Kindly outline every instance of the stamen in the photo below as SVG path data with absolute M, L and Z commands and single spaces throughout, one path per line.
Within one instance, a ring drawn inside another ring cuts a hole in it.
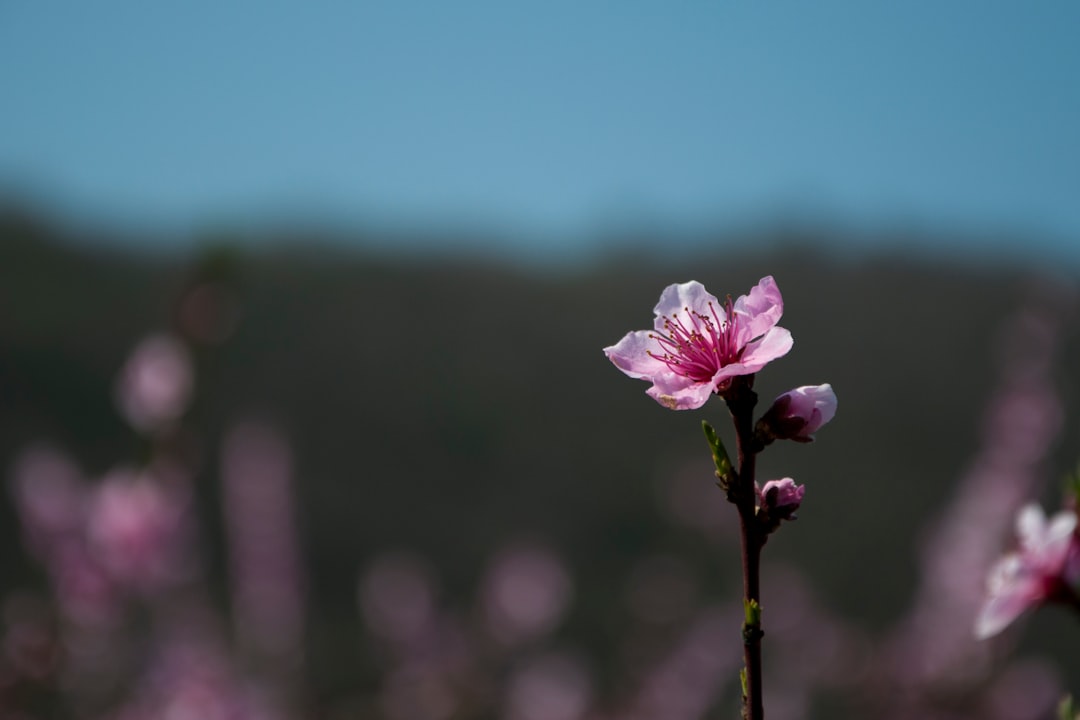
M 663 317 L 664 333 L 650 333 L 649 338 L 655 340 L 661 352 L 648 351 L 649 356 L 665 364 L 673 372 L 700 382 L 710 380 L 720 368 L 737 360 L 741 352 L 736 346 L 737 321 L 730 295 L 724 305 L 718 308 L 711 300 L 708 304 L 708 312 L 698 312 L 685 305 L 682 312 Z

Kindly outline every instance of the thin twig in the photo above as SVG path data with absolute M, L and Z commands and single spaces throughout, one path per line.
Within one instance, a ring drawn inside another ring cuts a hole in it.
M 727 403 L 735 425 L 738 456 L 737 489 L 734 494 L 740 520 L 745 616 L 743 631 L 745 674 L 743 717 L 747 720 L 763 720 L 761 642 L 764 633 L 761 628 L 760 569 L 760 556 L 764 538 L 756 514 L 755 473 L 756 455 L 760 448 L 754 437 L 753 410 L 758 398 L 750 386 L 752 379 L 744 381 L 740 378 L 736 381 L 727 397 Z

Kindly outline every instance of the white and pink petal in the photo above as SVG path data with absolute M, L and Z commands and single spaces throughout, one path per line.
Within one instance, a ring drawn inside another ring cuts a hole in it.
M 978 639 L 986 639 L 999 633 L 1019 617 L 1026 610 L 1034 604 L 1031 598 L 1023 592 L 1015 591 L 1006 591 L 999 594 L 989 596 L 984 602 L 976 618 L 975 627 L 975 634 Z
M 654 375 L 671 371 L 665 363 L 649 354 L 650 351 L 655 352 L 660 348 L 652 337 L 653 331 L 641 330 L 629 333 L 613 346 L 604 348 L 604 352 L 614 365 L 630 377 L 637 379 L 652 379 Z
M 772 361 L 787 354 L 793 346 L 793 339 L 789 331 L 784 328 L 774 327 L 766 332 L 763 337 L 747 345 L 740 359 L 740 364 L 747 368 L 752 368 L 747 372 L 756 372 Z
M 1025 549 L 1037 548 L 1041 543 L 1046 530 L 1046 517 L 1041 507 L 1035 503 L 1030 503 L 1021 508 L 1017 515 L 1015 529 L 1020 546 Z
M 666 373 L 653 378 L 654 384 L 646 391 L 648 395 L 667 408 L 675 410 L 697 409 L 705 404 L 714 390 L 715 386 L 708 383 L 696 382 L 691 379 L 671 373 Z
M 719 314 L 722 308 L 716 297 L 707 291 L 699 281 L 690 281 L 685 283 L 673 284 L 666 287 L 662 293 L 659 301 L 654 310 L 656 315 L 655 326 L 656 330 L 664 331 L 664 318 L 682 313 L 688 308 L 693 311 L 707 316 L 711 314 L 710 303 Z
M 738 341 L 742 346 L 763 335 L 778 323 L 783 313 L 783 302 L 781 294 L 772 276 L 766 276 L 746 295 L 738 298 L 734 304 L 733 311 L 739 318 Z
M 987 578 L 987 596 L 977 615 L 975 625 L 975 634 L 977 638 L 984 639 L 997 634 L 1010 624 L 1026 610 L 1041 601 L 1038 575 L 1033 572 L 1025 557 L 1018 553 L 1009 553 L 998 560 L 991 568 Z
M 1043 537 L 1043 542 L 1038 553 L 1042 565 L 1048 572 L 1059 573 L 1063 571 L 1071 546 L 1076 542 L 1075 533 L 1077 525 L 1077 516 L 1070 511 L 1063 511 L 1054 515 L 1051 519 Z

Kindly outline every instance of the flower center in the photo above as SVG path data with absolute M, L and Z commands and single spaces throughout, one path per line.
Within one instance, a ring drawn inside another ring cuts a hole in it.
M 652 333 L 648 336 L 658 343 L 660 352 L 647 351 L 650 356 L 664 363 L 676 374 L 701 382 L 709 382 L 720 368 L 739 360 L 742 350 L 737 346 L 736 337 L 737 321 L 729 296 L 719 314 L 713 303 L 709 302 L 709 313 L 700 313 L 684 307 L 683 312 L 664 317 L 664 333 Z

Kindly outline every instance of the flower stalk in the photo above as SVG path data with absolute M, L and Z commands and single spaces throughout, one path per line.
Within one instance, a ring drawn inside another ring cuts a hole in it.
M 765 277 L 745 296 L 721 302 L 696 281 L 668 286 L 654 309 L 654 329 L 631 332 L 603 351 L 615 366 L 630 377 L 652 383 L 646 394 L 670 410 L 696 410 L 716 394 L 725 401 L 734 423 L 737 462 L 734 466 L 719 436 L 706 421 L 702 425 L 716 468 L 717 484 L 737 510 L 740 522 L 744 617 L 743 627 L 744 667 L 740 674 L 744 720 L 764 720 L 762 681 L 762 606 L 760 594 L 760 556 L 768 537 L 784 521 L 794 520 L 806 489 L 789 478 L 768 481 L 760 488 L 756 481 L 756 455 L 775 440 L 813 441 L 815 432 L 834 417 L 837 399 L 830 385 L 802 386 L 779 396 L 755 425 L 754 412 L 759 396 L 753 391 L 754 375 L 772 361 L 787 354 L 793 343 L 790 333 L 777 325 L 783 311 L 783 300 L 773 277 Z
M 761 618 L 760 575 L 760 558 L 765 539 L 757 515 L 757 500 L 755 490 L 756 456 L 761 447 L 754 439 L 753 411 L 758 397 L 751 388 L 752 378 L 743 376 L 734 384 L 726 399 L 735 426 L 736 434 L 738 470 L 735 492 L 731 493 L 740 518 L 740 527 L 743 585 L 743 599 L 745 614 L 743 627 L 744 663 L 743 716 L 745 720 L 764 720 L 762 693 L 762 656 L 761 641 L 764 634 Z

